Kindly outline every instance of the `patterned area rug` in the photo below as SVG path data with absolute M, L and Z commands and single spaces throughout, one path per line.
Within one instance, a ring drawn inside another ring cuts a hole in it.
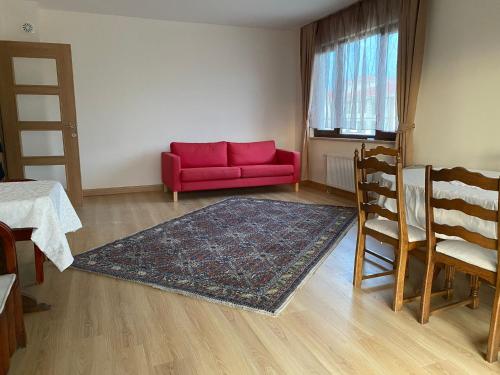
M 294 292 L 330 252 L 347 231 L 356 216 L 355 208 L 236 197 L 225 200 L 82 254 L 75 256 L 74 268 L 150 285 L 154 287 L 237 307 L 276 315 L 282 310 Z

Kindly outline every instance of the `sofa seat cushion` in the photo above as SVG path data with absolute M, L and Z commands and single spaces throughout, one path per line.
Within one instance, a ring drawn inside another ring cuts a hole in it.
M 213 167 L 224 167 L 228 165 L 227 154 L 227 142 L 204 143 L 194 143 L 172 142 L 170 146 L 171 152 L 179 156 L 181 160 L 181 168 Z
M 274 141 L 263 141 L 259 142 L 240 143 L 228 142 L 228 159 L 229 165 L 234 166 L 254 165 L 265 164 L 271 164 L 275 162 L 276 156 L 276 149 Z
M 294 174 L 294 169 L 293 165 L 289 165 L 283 164 L 284 165 L 274 164 L 266 164 L 262 165 L 257 165 L 241 166 L 241 177 L 245 178 L 260 177 L 286 176 Z
M 443 240 L 445 241 L 438 242 L 436 246 L 436 251 L 462 261 L 482 268 L 490 271 L 497 272 L 497 252 L 480 246 L 475 244 L 460 240 Z
M 193 168 L 181 169 L 181 181 L 184 182 L 205 181 L 214 180 L 233 179 L 241 177 L 241 171 L 239 167 L 206 167 L 204 168 Z

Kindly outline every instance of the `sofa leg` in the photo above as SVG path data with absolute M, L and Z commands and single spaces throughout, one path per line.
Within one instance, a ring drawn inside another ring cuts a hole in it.
M 178 200 L 178 192 L 175 191 L 173 192 L 172 193 L 173 202 L 177 202 Z
M 165 185 L 163 185 L 163 192 L 166 193 L 168 192 L 168 187 Z
M 295 192 L 299 192 L 299 184 L 297 181 L 294 185 L 294 190 Z

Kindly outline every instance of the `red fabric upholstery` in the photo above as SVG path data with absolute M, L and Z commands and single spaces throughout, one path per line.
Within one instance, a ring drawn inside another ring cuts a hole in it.
M 228 157 L 229 165 L 234 166 L 265 164 L 273 164 L 275 161 L 276 150 L 274 141 L 264 141 L 260 142 L 238 143 L 228 142 Z
M 301 156 L 300 152 L 283 150 L 277 148 L 276 153 L 277 164 L 289 164 L 293 165 L 294 169 L 294 173 L 293 174 L 294 178 L 294 182 L 300 182 L 301 174 Z
M 294 173 L 294 169 L 293 165 L 283 164 L 265 164 L 262 165 L 241 166 L 241 177 L 245 178 L 256 177 L 286 176 L 293 175 Z
M 184 182 L 218 180 L 241 178 L 241 169 L 238 167 L 205 167 L 203 168 L 195 168 L 181 169 L 181 181 Z
M 184 143 L 172 142 L 171 147 L 172 152 L 162 152 L 162 180 L 165 186 L 175 192 L 256 186 L 283 184 L 290 184 L 300 181 L 300 153 L 291 151 L 275 149 L 274 141 L 264 141 L 266 142 L 238 143 L 217 142 L 213 143 Z M 237 165 L 228 167 L 228 163 Z
M 181 167 L 184 168 L 209 167 L 222 167 L 228 165 L 227 154 L 227 142 L 201 143 L 190 143 L 172 142 L 170 145 L 171 153 L 178 155 L 181 159 Z
M 173 191 L 181 191 L 180 175 L 181 165 L 181 160 L 179 156 L 168 152 L 162 152 L 162 179 L 163 183 Z

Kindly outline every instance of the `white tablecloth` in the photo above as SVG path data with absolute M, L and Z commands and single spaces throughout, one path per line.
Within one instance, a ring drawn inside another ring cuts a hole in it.
M 62 271 L 72 264 L 73 258 L 65 233 L 76 231 L 82 227 L 81 223 L 61 184 L 54 181 L 30 181 L 28 182 L 20 182 L 0 183 L 0 220 L 12 228 L 34 228 L 31 239 L 50 260 Z
M 412 225 L 425 230 L 425 168 L 408 168 L 403 170 L 403 181 L 404 185 L 407 216 L 407 224 Z M 487 191 L 466 185 L 460 182 L 438 182 L 433 184 L 433 197 L 450 199 L 459 198 L 467 202 L 481 206 L 485 208 L 497 210 L 498 206 L 498 193 L 491 191 Z M 452 226 L 462 226 L 467 229 L 476 232 L 493 239 L 497 239 L 497 230 L 496 223 L 487 221 L 467 215 L 455 210 L 440 210 L 434 210 L 435 222 Z M 389 187 L 395 191 L 395 177 L 385 174 L 381 176 L 381 184 Z M 396 212 L 396 200 L 383 197 L 380 204 L 392 211 Z M 481 173 L 485 176 L 499 178 L 500 172 L 484 171 L 475 171 Z

